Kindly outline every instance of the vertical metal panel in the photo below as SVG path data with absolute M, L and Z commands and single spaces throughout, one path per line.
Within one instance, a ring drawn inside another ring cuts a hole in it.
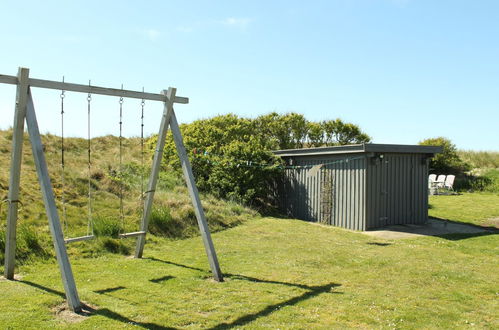
M 306 168 L 286 169 L 285 173 L 288 183 L 286 187 L 286 200 L 284 204 L 287 214 L 303 220 L 326 223 L 351 229 L 362 230 L 366 228 L 365 205 L 365 158 L 356 159 L 348 161 L 345 159 L 359 158 L 359 155 L 333 155 L 298 157 L 293 159 L 293 165 L 302 166 L 310 166 Z M 321 212 L 321 200 L 331 200 L 330 215 L 326 220 L 326 213 Z M 338 163 L 323 166 L 319 171 L 312 171 L 313 165 L 329 163 L 339 161 Z M 330 178 L 331 190 L 324 189 L 324 179 L 326 175 Z M 321 196 L 326 192 L 333 196 Z
M 373 228 L 393 224 L 420 224 L 427 221 L 427 209 L 428 205 L 427 186 L 427 163 L 423 161 L 425 154 L 407 154 L 385 153 L 382 160 L 375 158 L 368 163 L 367 184 L 369 185 L 367 199 L 367 220 L 368 228 Z
M 283 205 L 288 215 L 305 220 L 319 222 L 356 230 L 364 230 L 391 224 L 400 224 L 423 223 L 427 221 L 428 213 L 427 179 L 428 171 L 428 164 L 424 160 L 426 155 L 422 154 L 394 153 L 384 153 L 382 158 L 377 155 L 326 166 L 316 173 L 311 173 L 312 167 L 285 170 L 287 181 L 285 192 L 286 199 Z M 330 155 L 293 157 L 293 166 L 314 165 L 349 159 L 360 155 Z M 328 212 L 321 212 L 321 201 L 330 200 L 332 204 Z M 332 186 L 332 190 L 323 189 L 324 181 L 326 174 Z M 333 196 L 322 196 L 330 192 Z

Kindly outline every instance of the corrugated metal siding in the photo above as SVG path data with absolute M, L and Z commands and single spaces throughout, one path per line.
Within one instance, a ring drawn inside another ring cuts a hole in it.
M 428 199 L 427 188 L 427 165 L 424 154 L 395 154 L 385 153 L 383 159 L 377 158 L 373 158 L 368 165 L 367 182 L 368 186 L 367 217 L 368 228 L 374 228 L 386 225 L 401 224 L 416 224 L 426 222 L 427 218 Z
M 286 176 L 287 180 L 283 194 L 282 205 L 288 215 L 305 220 L 324 223 L 356 230 L 366 230 L 366 212 L 365 208 L 366 194 L 366 179 L 366 157 L 357 155 L 334 156 L 314 156 L 293 158 L 293 165 L 316 165 L 354 158 L 360 158 L 324 166 L 317 171 L 312 168 L 306 168 L 286 169 Z

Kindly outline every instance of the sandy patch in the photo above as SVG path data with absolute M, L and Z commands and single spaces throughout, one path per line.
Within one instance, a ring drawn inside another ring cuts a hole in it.
M 497 228 L 499 229 L 499 217 L 495 217 L 497 218 L 491 218 L 484 222 L 484 226 L 487 226 Z
M 77 323 L 81 322 L 86 319 L 94 313 L 97 307 L 96 306 L 92 306 L 88 304 L 83 303 L 83 307 L 81 312 L 76 313 L 70 310 L 66 302 L 63 303 L 52 308 L 52 311 L 57 319 L 66 323 Z
M 15 281 L 19 281 L 22 280 L 23 276 L 18 274 L 14 274 L 14 279 Z M 0 281 L 7 281 L 7 280 L 4 276 L 0 276 Z

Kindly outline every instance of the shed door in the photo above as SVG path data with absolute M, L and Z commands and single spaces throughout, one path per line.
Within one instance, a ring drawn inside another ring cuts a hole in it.
M 384 198 L 383 202 L 385 206 L 384 215 L 386 225 L 413 223 L 412 191 L 413 183 L 413 155 L 397 155 L 385 154 L 384 160 L 382 165 L 384 177 L 382 187 L 382 195 Z

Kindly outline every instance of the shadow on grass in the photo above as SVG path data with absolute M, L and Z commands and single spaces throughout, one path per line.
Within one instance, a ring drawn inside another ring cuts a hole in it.
M 268 306 L 256 312 L 244 315 L 230 322 L 223 322 L 210 329 L 227 329 L 235 327 L 240 327 L 272 313 L 284 307 L 296 305 L 299 302 L 313 298 L 321 294 L 327 293 L 336 294 L 342 294 L 342 292 L 331 292 L 335 288 L 341 286 L 341 284 L 331 283 L 316 286 L 278 281 L 261 279 L 249 276 L 236 274 L 227 273 L 223 275 L 234 280 L 240 280 L 258 283 L 276 284 L 304 289 L 307 291 L 300 295 Z M 99 315 L 129 325 L 133 325 L 148 329 L 175 329 L 151 323 L 136 322 L 120 314 L 114 312 L 106 308 L 95 309 L 88 306 L 84 306 L 85 312 L 81 313 L 86 316 Z M 160 259 L 153 258 L 143 258 L 157 262 L 201 272 L 206 274 L 206 278 L 211 277 L 211 271 Z M 20 282 L 44 291 L 61 297 L 65 299 L 66 297 L 64 293 L 35 283 L 29 281 L 21 280 Z M 95 291 L 97 293 L 105 294 L 125 288 L 118 285 L 118 287 Z M 173 276 L 164 276 L 160 278 L 149 280 L 155 283 L 171 279 Z
M 158 278 L 149 280 L 151 282 L 155 283 L 159 283 L 175 278 L 174 276 L 167 276 L 169 275 Z
M 499 228 L 497 228 L 493 226 L 483 226 L 470 223 L 461 221 L 443 218 L 435 217 L 431 216 L 433 217 L 428 218 L 431 220 L 432 219 L 441 221 L 448 224 L 455 225 L 462 225 L 469 226 L 478 230 L 484 230 L 489 231 L 493 234 L 495 234 L 499 233 Z
M 275 304 L 269 305 L 260 311 L 242 316 L 233 321 L 229 323 L 222 323 L 209 329 L 227 329 L 235 327 L 239 327 L 247 324 L 254 321 L 259 318 L 267 316 L 272 313 L 278 310 L 288 306 L 292 306 L 302 301 L 313 298 L 323 293 L 341 294 L 341 292 L 330 292 L 335 287 L 341 286 L 339 284 L 331 283 L 326 285 L 318 286 L 309 286 L 309 290 L 301 295 L 281 302 Z
M 100 294 L 104 294 L 120 290 L 124 289 L 126 288 L 122 286 L 118 286 L 118 287 L 109 288 L 100 290 L 96 290 L 93 292 Z
M 382 246 L 387 246 L 392 245 L 392 243 L 388 243 L 372 242 L 367 242 L 369 243 L 365 243 L 369 245 Z
M 112 311 L 106 308 L 98 308 L 96 309 L 84 304 L 83 309 L 85 311 L 80 314 L 86 316 L 98 315 L 120 322 L 126 325 L 133 325 L 147 329 L 174 329 L 176 328 L 166 327 L 153 323 L 137 322 L 122 315 Z M 36 288 L 54 295 L 56 295 L 66 299 L 65 293 L 29 281 L 21 280 L 17 282 L 19 282 Z M 117 288 L 110 288 L 112 289 L 100 290 L 103 291 L 109 290 Z
M 265 280 L 257 278 L 244 275 L 227 273 L 223 273 L 224 278 L 229 278 L 235 280 L 243 280 L 251 282 L 273 284 L 284 285 L 288 286 L 295 287 L 307 290 L 312 290 L 316 288 L 316 286 L 310 286 L 302 284 L 293 283 L 285 282 L 270 280 Z M 210 278 L 212 273 L 208 270 L 190 266 L 185 265 L 169 261 L 159 259 L 152 257 L 148 258 L 143 258 L 153 261 L 188 269 L 198 271 L 206 274 L 206 278 Z
M 316 286 L 270 280 L 266 280 L 244 275 L 225 273 L 224 278 L 230 278 L 234 280 L 242 280 L 252 282 L 282 285 L 300 288 L 306 290 L 303 294 L 275 304 L 269 305 L 257 312 L 244 315 L 229 323 L 225 322 L 219 324 L 209 329 L 227 329 L 242 326 L 254 321 L 259 318 L 267 316 L 275 311 L 287 306 L 292 306 L 300 302 L 317 296 L 324 293 L 341 294 L 343 292 L 332 292 L 333 288 L 341 286 L 341 284 L 333 283 L 329 283 L 324 285 Z M 153 261 L 202 272 L 207 274 L 211 274 L 208 270 L 176 263 L 151 257 L 152 258 L 145 258 Z
M 435 235 L 435 237 L 439 237 L 445 239 L 455 241 L 472 238 L 484 236 L 496 235 L 499 231 L 497 232 L 492 232 L 472 233 L 455 233 L 449 234 Z

